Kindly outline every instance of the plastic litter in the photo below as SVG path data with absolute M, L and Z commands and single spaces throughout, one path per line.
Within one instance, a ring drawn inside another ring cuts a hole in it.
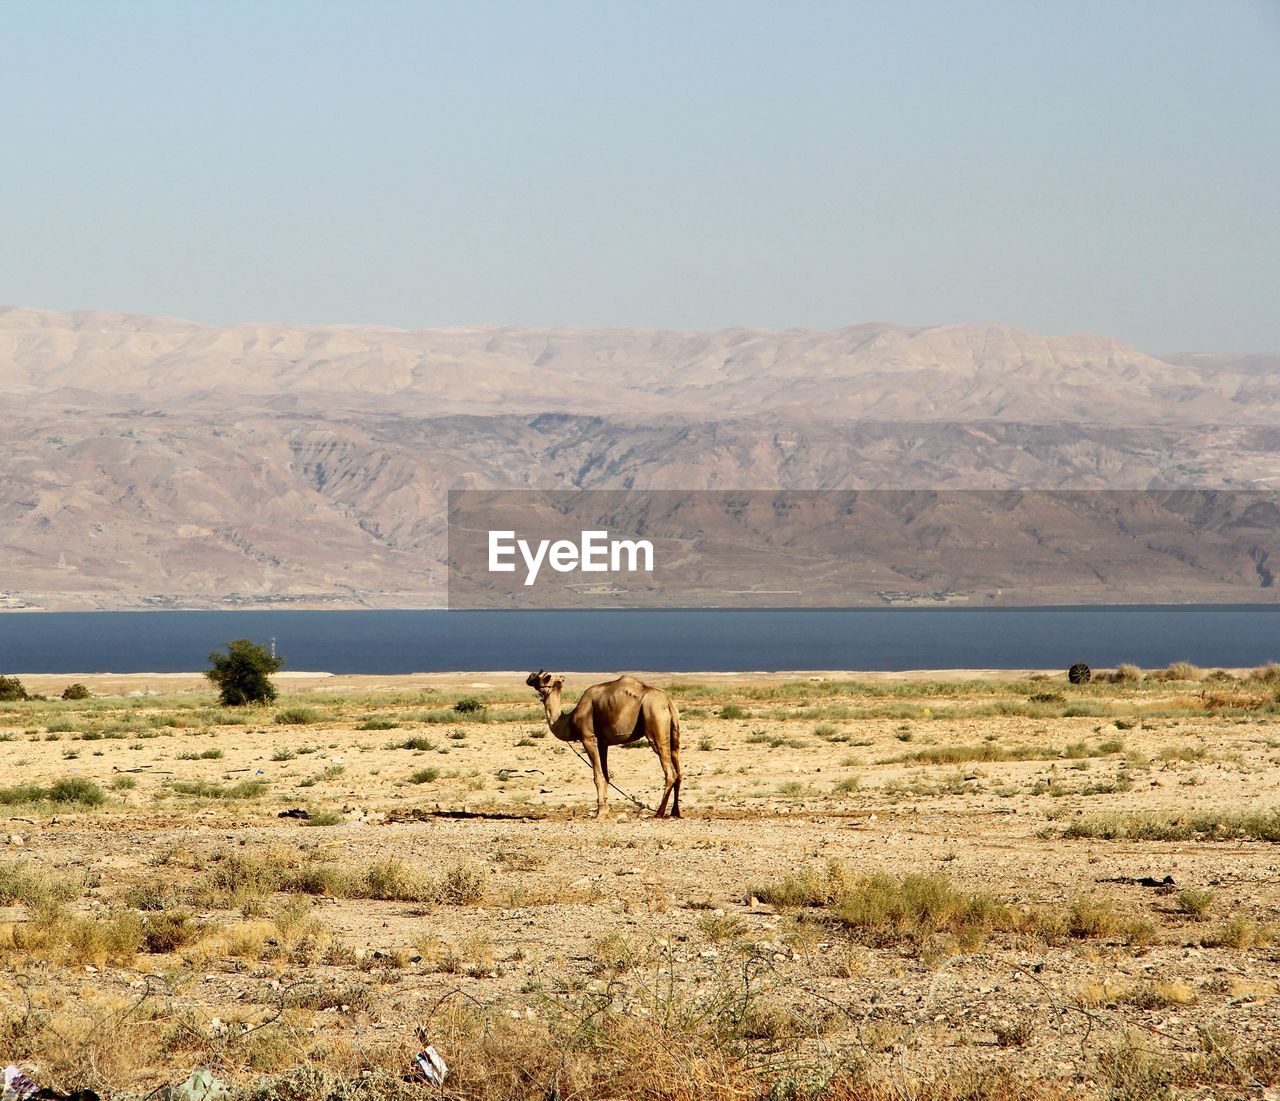
M 18 1067 L 12 1064 L 4 1067 L 4 1083 L 3 1090 L 0 1094 L 0 1101 L 100 1101 L 100 1097 L 95 1091 L 87 1089 L 76 1090 L 69 1093 L 63 1093 L 48 1087 L 40 1087 Z
M 431 1084 L 439 1086 L 443 1084 L 449 1072 L 448 1067 L 434 1047 L 429 1045 L 415 1056 L 416 1062 L 422 1073 Z
M 306 820 L 311 817 L 309 811 L 303 808 L 292 808 L 278 813 L 278 818 L 286 818 Z
M 168 1101 L 220 1101 L 230 1096 L 230 1087 L 215 1077 L 207 1068 L 196 1068 L 185 1081 L 168 1087 L 162 1096 Z
M 3 1101 L 27 1101 L 39 1088 L 36 1083 L 24 1073 L 16 1065 L 7 1065 L 4 1071 L 4 1078 Z

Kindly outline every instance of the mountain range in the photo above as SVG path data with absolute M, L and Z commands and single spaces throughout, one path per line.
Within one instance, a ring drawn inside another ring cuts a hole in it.
M 1280 480 L 1280 355 L 1151 354 L 1099 335 L 1042 336 L 998 325 L 902 326 L 870 323 L 831 331 L 737 329 L 703 333 L 634 328 L 471 326 L 412 331 L 381 327 L 254 324 L 221 327 L 162 317 L 0 308 L 0 547 L 0 604 L 12 608 L 243 607 L 428 607 L 445 602 L 445 496 L 450 488 L 632 489 L 1037 489 L 1276 488 Z M 1001 577 L 1016 575 L 1017 562 L 1002 562 Z M 1222 599 L 1221 578 L 1204 589 Z M 1241 583 L 1239 599 L 1260 598 Z

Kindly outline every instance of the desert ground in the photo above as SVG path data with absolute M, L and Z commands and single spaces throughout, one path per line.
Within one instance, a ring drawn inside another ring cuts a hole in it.
M 523 672 L 377 677 L 282 674 L 274 705 L 224 709 L 202 676 L 19 676 L 34 699 L 1 704 L 3 851 L 0 855 L 0 1056 L 45 1086 L 140 1098 L 205 1066 L 245 1098 L 854 1099 L 1280 1097 L 1280 669 L 1216 671 L 1174 667 L 1069 684 L 1062 672 L 940 671 L 912 674 L 642 675 L 671 694 L 682 712 L 683 820 L 654 820 L 645 809 L 660 793 L 659 761 L 645 745 L 612 751 L 612 817 L 596 821 L 589 767 L 550 734 Z M 441 1086 L 414 1072 L 414 1054 L 431 1044 L 451 1070 Z M 567 673 L 568 698 L 606 674 Z M 59 698 L 76 681 L 91 698 Z

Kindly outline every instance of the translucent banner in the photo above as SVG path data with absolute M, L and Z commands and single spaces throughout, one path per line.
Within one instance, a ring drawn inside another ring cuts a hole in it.
M 449 493 L 448 556 L 449 605 L 461 609 L 672 607 L 795 607 L 1268 602 L 1276 599 L 1273 573 L 1280 561 L 1280 494 L 1267 491 L 1199 490 L 1117 491 L 462 491 Z

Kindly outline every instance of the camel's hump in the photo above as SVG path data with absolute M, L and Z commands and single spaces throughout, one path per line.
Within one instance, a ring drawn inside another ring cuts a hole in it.
M 639 699 L 646 693 L 657 690 L 652 686 L 647 684 L 633 676 L 625 674 L 601 687 L 615 689 Z

